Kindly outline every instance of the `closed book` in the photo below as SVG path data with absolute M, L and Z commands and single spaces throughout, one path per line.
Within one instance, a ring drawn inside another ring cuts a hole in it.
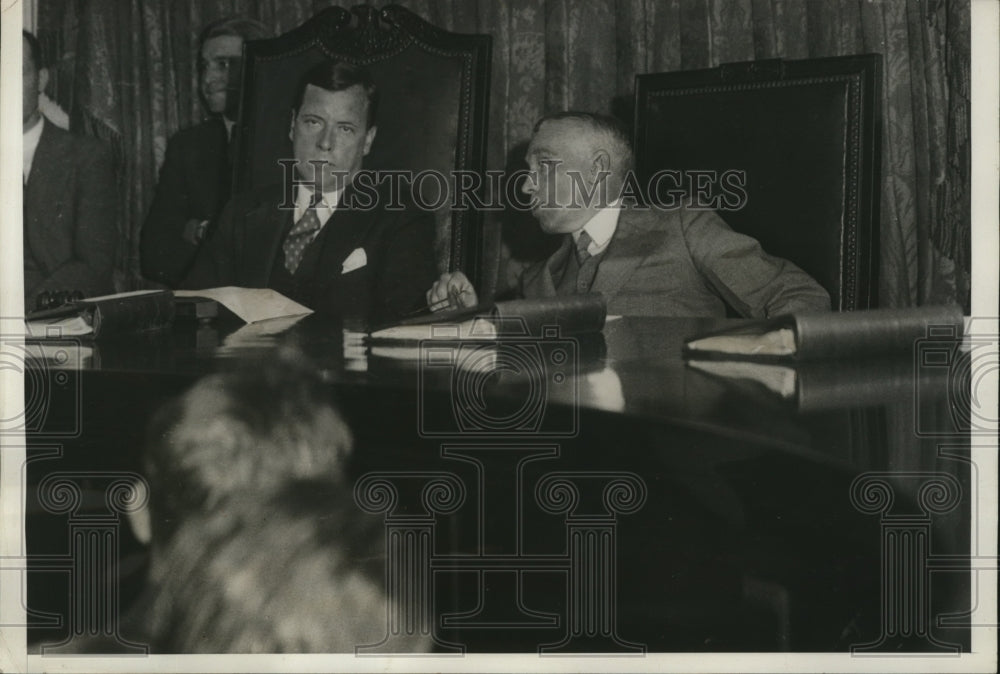
M 152 290 L 131 292 L 85 299 L 69 303 L 60 307 L 30 314 L 26 318 L 26 336 L 33 338 L 84 337 L 96 338 L 145 332 L 162 328 L 170 325 L 174 316 L 173 292 L 166 290 Z
M 937 337 L 958 340 L 962 337 L 964 322 L 962 310 L 956 306 L 934 306 L 902 309 L 880 309 L 842 313 L 790 314 L 763 321 L 752 321 L 687 339 L 683 349 L 684 357 L 691 359 L 790 360 L 809 360 L 862 357 L 911 351 L 918 339 Z

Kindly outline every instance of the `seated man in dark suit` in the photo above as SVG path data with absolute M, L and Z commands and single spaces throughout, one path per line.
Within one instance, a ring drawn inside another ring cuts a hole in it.
M 211 221 L 215 219 L 230 196 L 232 176 L 231 138 L 238 110 L 243 45 L 245 41 L 267 38 L 269 31 L 259 22 L 239 17 L 230 17 L 208 24 L 199 37 L 198 75 L 202 100 L 211 117 L 204 122 L 178 132 L 168 142 L 156 192 L 142 231 L 140 249 L 143 274 L 150 279 L 173 286 L 180 282 L 190 268 Z
M 796 265 L 766 253 L 755 239 L 735 232 L 713 211 L 626 206 L 618 199 L 633 163 L 628 135 L 615 119 L 587 113 L 568 112 L 547 116 L 537 123 L 526 155 L 530 173 L 523 186 L 533 213 L 546 233 L 565 235 L 560 248 L 546 260 L 502 274 L 500 281 L 521 297 L 532 298 L 599 291 L 606 297 L 608 314 L 650 316 L 725 316 L 727 305 L 744 317 L 762 318 L 792 311 L 829 311 L 829 294 Z M 442 275 L 426 294 L 431 309 L 442 309 L 450 305 L 469 306 L 477 301 L 476 291 L 461 271 Z M 603 203 L 599 197 L 604 180 L 608 197 Z M 599 195 L 589 202 L 586 194 Z
M 40 46 L 33 35 L 23 32 L 23 91 L 22 104 L 24 143 L 24 237 L 23 246 L 25 311 L 36 309 L 36 299 L 44 292 L 78 292 L 87 297 L 113 293 L 113 269 L 117 238 L 117 193 L 112 157 L 108 146 L 96 138 L 72 135 L 44 119 L 38 108 L 39 96 L 47 84 L 48 72 L 42 67 Z
M 343 62 L 326 61 L 308 70 L 300 81 L 292 112 L 290 129 L 297 178 L 258 193 L 237 195 L 226 205 L 217 230 L 202 249 L 184 285 L 193 289 L 219 286 L 268 287 L 315 310 L 377 322 L 392 320 L 423 305 L 423 290 L 435 279 L 434 226 L 431 214 L 410 208 L 387 208 L 392 201 L 383 186 L 370 184 L 363 189 L 354 183 L 376 134 L 377 87 L 366 69 Z

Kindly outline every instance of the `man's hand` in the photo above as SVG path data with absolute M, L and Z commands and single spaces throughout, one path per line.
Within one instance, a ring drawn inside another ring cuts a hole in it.
M 182 237 L 187 243 L 198 246 L 205 237 L 207 231 L 208 221 L 204 220 L 190 219 L 185 223 Z
M 426 294 L 428 307 L 433 311 L 437 311 L 449 309 L 471 307 L 478 303 L 478 298 L 475 289 L 465 275 L 461 272 L 443 273 Z

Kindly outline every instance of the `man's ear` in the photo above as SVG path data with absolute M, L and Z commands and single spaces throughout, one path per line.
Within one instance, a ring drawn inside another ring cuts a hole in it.
M 293 109 L 291 113 L 289 131 L 289 139 L 294 142 L 294 131 L 296 118 L 297 114 L 297 110 Z
M 597 149 L 592 156 L 591 173 L 591 179 L 596 182 L 600 179 L 604 179 L 611 170 L 611 160 L 610 155 L 605 149 Z
M 49 78 L 49 72 L 47 68 L 41 68 L 38 72 L 38 91 L 40 94 L 44 92 L 47 87 L 48 82 Z
M 377 132 L 377 126 L 371 126 L 366 132 L 365 144 L 364 146 L 363 155 L 366 156 L 369 154 L 371 147 Z
M 140 509 L 127 511 L 127 518 L 131 529 L 136 539 L 144 545 L 149 545 L 152 539 L 152 531 L 151 516 L 149 506 L 149 497 L 148 488 L 146 482 L 142 480 L 139 480 L 131 483 L 132 489 L 136 491 L 136 500 L 144 504 Z

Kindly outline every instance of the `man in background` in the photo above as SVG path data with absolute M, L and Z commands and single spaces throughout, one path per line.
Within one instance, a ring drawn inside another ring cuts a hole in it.
M 611 117 L 583 112 L 565 112 L 544 117 L 536 124 L 526 157 L 530 173 L 522 187 L 534 215 L 545 233 L 563 235 L 561 245 L 548 259 L 501 276 L 499 285 L 526 299 L 595 292 L 605 295 L 608 314 L 646 316 L 725 317 L 728 307 L 744 318 L 762 318 L 795 311 L 830 311 L 830 296 L 817 282 L 791 262 L 766 253 L 755 239 L 733 231 L 714 210 L 631 207 L 618 200 L 632 166 L 630 139 L 621 124 Z M 453 305 L 470 306 L 477 302 L 476 290 L 461 272 L 443 274 L 427 293 L 428 306 L 437 310 Z M 604 201 L 598 196 L 588 202 L 586 195 L 600 195 L 604 181 Z
M 169 140 L 155 196 L 141 234 L 141 261 L 144 277 L 175 287 L 190 267 L 209 227 L 230 196 L 232 174 L 232 140 L 239 104 L 243 45 L 245 41 L 270 37 L 270 32 L 259 21 L 231 16 L 209 24 L 199 36 L 198 70 L 200 96 L 211 117 L 206 121 L 178 132 Z
M 25 311 L 35 310 L 38 297 L 43 293 L 78 293 L 84 296 L 97 296 L 113 292 L 113 272 L 117 235 L 117 194 L 112 156 L 106 144 L 96 138 L 73 135 L 57 127 L 43 116 L 39 109 L 39 98 L 48 81 L 48 71 L 43 65 L 40 45 L 33 34 L 23 32 L 22 108 L 23 124 L 24 230 L 23 244 Z

